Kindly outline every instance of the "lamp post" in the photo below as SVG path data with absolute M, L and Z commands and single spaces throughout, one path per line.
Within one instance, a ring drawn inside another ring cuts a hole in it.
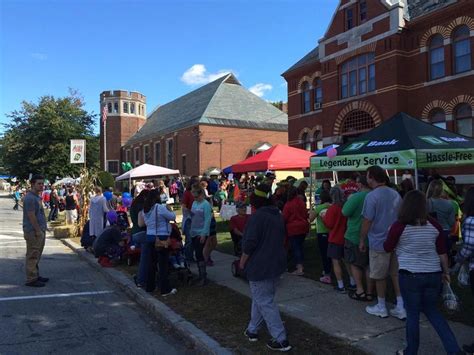
M 206 145 L 219 144 L 219 168 L 222 172 L 222 143 L 223 143 L 222 139 L 218 139 L 220 140 L 212 140 L 204 141 L 204 142 Z

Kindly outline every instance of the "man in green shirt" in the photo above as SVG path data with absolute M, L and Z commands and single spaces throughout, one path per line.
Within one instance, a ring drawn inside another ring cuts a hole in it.
M 347 227 L 345 235 L 344 257 L 346 262 L 350 264 L 352 276 L 354 279 L 357 287 L 355 293 L 348 293 L 351 298 L 362 301 L 373 301 L 373 283 L 368 276 L 368 265 L 369 263 L 368 252 L 360 252 L 359 247 L 360 231 L 363 217 L 362 212 L 365 198 L 370 190 L 365 176 L 359 176 L 357 183 L 359 187 L 359 192 L 352 194 L 344 205 L 342 210 L 342 214 L 347 217 Z M 367 286 L 367 294 L 364 290 L 363 283 L 363 277 L 364 273 L 366 274 Z

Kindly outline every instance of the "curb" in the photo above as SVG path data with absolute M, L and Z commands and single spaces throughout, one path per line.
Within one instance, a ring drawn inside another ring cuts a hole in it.
M 59 239 L 62 243 L 74 251 L 81 258 L 94 268 L 107 275 L 109 280 L 117 286 L 131 299 L 137 303 L 156 318 L 164 325 L 173 328 L 184 341 L 200 353 L 213 354 L 233 354 L 230 350 L 223 347 L 215 340 L 200 329 L 154 297 L 143 290 L 136 287 L 132 281 L 120 271 L 110 268 L 102 268 L 97 262 L 94 256 L 93 256 L 76 243 L 65 239 Z

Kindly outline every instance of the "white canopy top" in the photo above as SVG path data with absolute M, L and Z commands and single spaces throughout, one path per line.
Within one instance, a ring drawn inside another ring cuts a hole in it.
M 175 170 L 153 165 L 147 164 L 143 164 L 121 175 L 114 180 L 118 181 L 132 179 L 151 177 L 161 176 L 168 175 L 178 175 L 180 174 L 179 170 Z

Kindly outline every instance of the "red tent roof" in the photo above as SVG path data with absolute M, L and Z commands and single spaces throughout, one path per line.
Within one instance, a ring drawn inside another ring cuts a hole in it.
M 277 144 L 271 148 L 254 156 L 233 165 L 231 170 L 235 173 L 250 172 L 272 170 L 281 170 L 302 169 L 309 168 L 310 164 L 310 157 L 314 155 L 312 152 L 279 144 Z

